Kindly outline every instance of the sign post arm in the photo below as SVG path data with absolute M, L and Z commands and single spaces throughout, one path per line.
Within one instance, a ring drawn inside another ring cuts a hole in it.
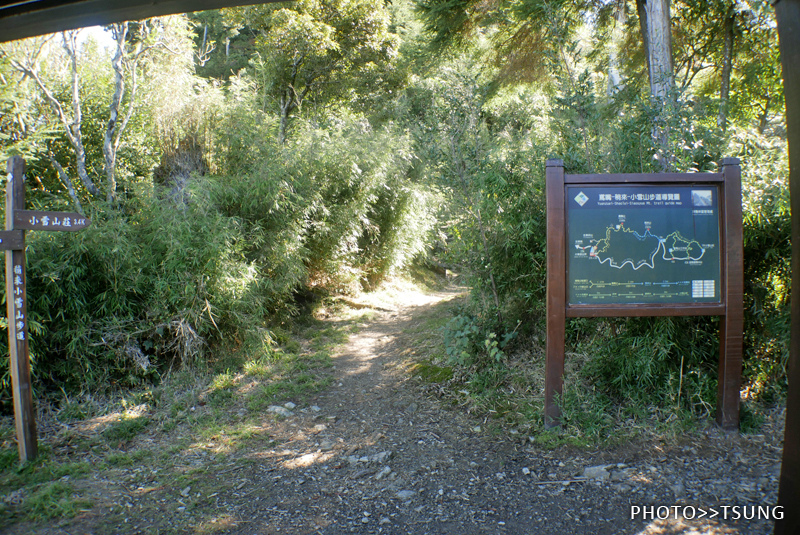
M 31 461 L 37 456 L 38 448 L 28 349 L 28 337 L 25 286 L 25 254 L 23 238 L 20 250 L 6 250 L 6 285 L 9 353 L 16 429 L 20 459 L 23 462 Z M 6 186 L 6 230 L 14 230 L 13 214 L 16 209 L 24 208 L 24 180 L 25 162 L 21 157 L 15 156 L 8 160 L 7 169 L 9 179 Z M 16 323 L 19 316 L 23 328 L 18 329 Z M 15 285 L 15 277 L 20 277 L 20 283 Z M 21 301 L 17 301 L 15 296 L 18 292 Z
M 559 426 L 561 413 L 556 398 L 562 394 L 565 350 L 566 269 L 565 230 L 564 173 L 563 160 L 552 159 L 546 161 L 547 242 L 547 294 L 546 303 L 547 311 L 545 381 L 545 426 L 549 428 Z
M 722 162 L 724 180 L 725 238 L 725 314 L 721 319 L 718 383 L 717 424 L 725 430 L 737 430 L 739 425 L 739 414 L 743 343 L 743 235 L 741 177 L 739 160 L 735 158 L 725 158 Z

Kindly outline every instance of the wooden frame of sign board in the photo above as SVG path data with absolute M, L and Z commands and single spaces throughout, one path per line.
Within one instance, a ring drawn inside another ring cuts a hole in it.
M 719 376 L 717 422 L 724 430 L 738 429 L 743 337 L 743 259 L 741 193 L 741 173 L 738 158 L 725 158 L 720 173 L 599 174 L 565 174 L 563 160 L 548 160 L 546 164 L 547 237 L 547 326 L 545 388 L 545 423 L 548 428 L 560 425 L 560 408 L 557 401 L 563 390 L 566 318 L 594 317 L 687 316 L 720 316 Z M 585 241 L 576 229 L 569 230 L 570 220 L 577 228 L 578 214 L 595 224 L 601 216 L 625 211 L 649 217 L 684 218 L 687 210 L 705 217 L 709 228 L 719 232 L 715 250 L 698 249 L 699 243 L 676 232 L 665 238 L 657 232 L 625 230 L 624 237 L 634 236 L 638 242 L 649 238 L 656 248 L 652 255 L 638 260 L 603 257 L 610 247 L 610 237 L 625 225 L 625 214 L 620 214 L 616 227 L 609 226 L 603 239 L 590 234 Z M 596 282 L 578 278 L 577 272 L 590 263 L 596 274 L 613 274 L 619 281 Z M 686 272 L 685 280 L 644 281 L 654 272 L 658 262 L 660 271 L 675 274 Z M 693 198 L 677 202 L 660 202 L 661 197 L 678 200 L 688 190 Z M 692 279 L 699 268 L 706 272 L 698 280 Z M 679 252 L 667 249 L 669 240 Z M 579 211 L 585 205 L 594 210 Z M 696 210 L 707 205 L 709 210 Z

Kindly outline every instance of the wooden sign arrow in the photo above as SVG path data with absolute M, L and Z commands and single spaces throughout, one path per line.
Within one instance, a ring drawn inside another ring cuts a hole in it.
M 23 250 L 25 247 L 24 242 L 24 238 L 22 230 L 9 230 L 5 231 L 0 231 L 0 250 Z
M 70 212 L 60 212 L 29 210 L 23 210 L 19 209 L 14 211 L 14 229 L 37 230 L 60 231 L 77 231 L 87 227 L 91 220 L 78 213 Z

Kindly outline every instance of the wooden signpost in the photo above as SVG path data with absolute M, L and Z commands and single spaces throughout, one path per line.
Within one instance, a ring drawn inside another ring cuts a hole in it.
M 6 250 L 6 288 L 9 352 L 16 429 L 19 455 L 22 462 L 33 460 L 37 455 L 38 447 L 31 381 L 28 341 L 28 324 L 25 261 L 25 230 L 76 231 L 86 227 L 90 223 L 87 218 L 77 213 L 30 211 L 24 209 L 25 201 L 24 181 L 25 163 L 21 157 L 12 157 L 7 163 L 8 181 L 6 187 L 6 230 L 0 233 L 0 249 Z
M 563 160 L 548 160 L 546 166 L 547 226 L 547 328 L 545 394 L 545 424 L 549 427 L 560 425 L 560 409 L 556 402 L 562 391 L 565 349 L 565 322 L 567 317 L 695 316 L 705 315 L 720 316 L 720 341 L 717 422 L 723 429 L 738 429 L 743 342 L 743 254 L 740 169 L 738 158 L 723 159 L 721 173 L 565 175 Z

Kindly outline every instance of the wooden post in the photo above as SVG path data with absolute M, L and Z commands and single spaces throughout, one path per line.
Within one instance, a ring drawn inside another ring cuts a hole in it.
M 555 399 L 562 394 L 565 349 L 566 266 L 565 231 L 564 170 L 562 160 L 551 159 L 546 161 L 547 242 L 547 317 L 545 379 L 545 408 L 544 421 L 546 429 L 560 426 L 561 411 Z
M 725 272 L 725 314 L 720 321 L 720 344 L 718 380 L 717 424 L 725 430 L 734 431 L 738 430 L 743 346 L 743 227 L 741 205 L 741 173 L 738 158 L 727 158 L 722 160 L 722 169 L 724 180 L 724 232 L 725 248 L 724 252 Z
M 785 430 L 778 499 L 778 505 L 783 506 L 784 518 L 776 521 L 775 533 L 779 535 L 793 535 L 800 532 L 800 438 L 800 275 L 800 195 L 800 0 L 781 0 L 774 3 L 780 46 L 780 52 L 784 85 L 789 158 L 789 179 L 791 211 L 792 276 L 791 297 L 791 328 L 788 369 L 788 390 L 785 417 Z
M 30 370 L 25 258 L 25 230 L 68 231 L 77 231 L 86 227 L 91 221 L 79 213 L 65 212 L 33 211 L 25 210 L 25 194 L 24 183 L 25 161 L 20 157 L 12 157 L 7 164 L 8 179 L 6 187 L 6 231 L 0 231 L 0 249 L 6 250 L 6 292 L 10 365 L 19 455 L 22 462 L 32 461 L 36 456 L 38 449 Z
M 28 348 L 28 335 L 27 300 L 25 280 L 25 252 L 23 238 L 20 250 L 6 250 L 6 290 L 10 368 L 11 372 L 15 420 L 19 454 L 22 462 L 32 461 L 37 455 L 38 450 L 37 435 L 30 372 L 30 364 Z M 8 161 L 7 170 L 9 177 L 6 187 L 6 231 L 14 230 L 14 211 L 24 208 L 24 182 L 25 162 L 21 157 L 15 156 Z

